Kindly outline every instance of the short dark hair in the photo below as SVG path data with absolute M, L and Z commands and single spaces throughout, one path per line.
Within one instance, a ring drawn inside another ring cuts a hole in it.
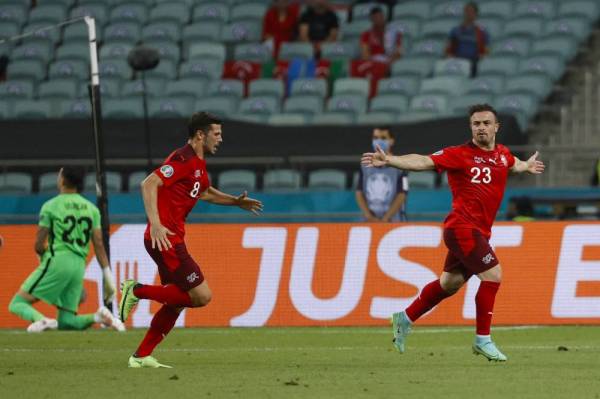
M 395 138 L 391 128 L 391 126 L 385 125 L 378 125 L 380 126 L 375 126 L 373 130 L 381 130 L 388 131 L 389 135 L 391 138 Z
M 490 105 L 486 103 L 482 103 L 484 104 L 475 104 L 469 107 L 469 119 L 475 113 L 488 111 L 493 113 L 497 123 L 498 121 L 498 114 L 496 110 Z
M 478 4 L 472 1 L 465 4 L 465 8 L 468 7 L 472 7 L 477 15 L 478 13 L 479 15 L 479 9 Z
M 372 16 L 379 13 L 383 13 L 383 9 L 380 7 L 376 6 L 370 9 L 369 16 Z
M 79 192 L 83 191 L 85 171 L 83 167 L 75 166 L 63 166 L 62 169 L 63 184 L 69 188 L 75 189 Z
M 211 124 L 223 125 L 223 123 L 221 119 L 215 115 L 203 111 L 201 112 L 197 112 L 193 114 L 188 122 L 188 134 L 189 138 L 193 138 L 196 133 L 199 130 L 206 132 L 209 128 Z

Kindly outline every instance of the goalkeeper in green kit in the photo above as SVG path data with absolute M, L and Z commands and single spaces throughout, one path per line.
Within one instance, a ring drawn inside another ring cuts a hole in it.
M 106 299 L 113 299 L 115 292 L 115 286 L 102 239 L 99 210 L 96 206 L 79 194 L 83 186 L 84 173 L 80 168 L 65 166 L 60 170 L 57 181 L 60 194 L 44 203 L 40 212 L 39 226 L 35 243 L 35 250 L 40 258 L 40 264 L 27 278 L 9 304 L 9 311 L 21 318 L 30 322 L 27 332 L 40 332 L 51 329 L 70 330 L 84 330 L 97 322 L 121 332 L 125 330 L 124 324 L 102 305 L 96 313 L 78 315 L 77 311 L 83 289 L 84 274 L 91 241 L 93 242 L 97 259 L 103 271 L 103 292 Z M 58 309 L 57 319 L 47 318 L 31 305 L 40 300 L 54 306 Z

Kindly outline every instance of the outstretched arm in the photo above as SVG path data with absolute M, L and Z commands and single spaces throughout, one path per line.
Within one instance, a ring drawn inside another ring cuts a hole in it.
M 533 174 L 540 174 L 544 171 L 545 167 L 544 162 L 536 160 L 540 152 L 536 151 L 527 161 L 523 161 L 515 157 L 515 162 L 511 169 L 510 169 L 512 173 L 522 173 L 527 172 Z
M 204 201 L 219 205 L 236 206 L 253 213 L 257 216 L 263 209 L 263 205 L 261 201 L 247 197 L 247 191 L 238 196 L 233 196 L 220 191 L 211 186 L 206 190 L 200 194 L 199 198 Z
M 389 155 L 382 151 L 378 146 L 375 153 L 363 153 L 361 161 L 362 165 L 369 167 L 376 167 L 389 166 L 404 170 L 415 171 L 433 170 L 436 166 L 430 157 L 416 154 L 411 154 L 400 156 L 395 156 Z

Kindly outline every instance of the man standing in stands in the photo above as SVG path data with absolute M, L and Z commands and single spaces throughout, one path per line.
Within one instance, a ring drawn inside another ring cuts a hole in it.
M 336 42 L 339 28 L 338 18 L 335 12 L 331 10 L 328 0 L 311 0 L 308 7 L 300 18 L 299 27 L 299 40 L 305 42 L 311 42 L 314 46 L 316 55 L 320 56 L 320 50 L 322 42 Z
M 386 22 L 383 10 L 379 7 L 374 7 L 370 13 L 370 17 L 372 24 L 371 29 L 362 33 L 360 38 L 361 56 L 363 60 L 368 60 L 388 64 L 400 58 L 402 54 L 402 34 L 399 30 L 392 28 L 386 28 Z
M 371 168 L 361 165 L 356 194 L 356 200 L 365 220 L 369 222 L 393 222 L 406 221 L 406 196 L 408 192 L 408 180 L 406 171 L 391 167 Z M 373 129 L 372 140 L 374 152 L 379 148 L 388 155 L 392 153 L 391 149 L 394 144 L 394 137 L 389 127 L 380 127 Z
M 277 60 L 280 47 L 283 42 L 290 42 L 295 38 L 299 14 L 299 4 L 289 4 L 288 0 L 274 0 L 272 5 L 265 14 L 263 21 L 263 29 L 262 38 L 264 42 L 269 44 L 273 50 L 273 57 Z
M 477 64 L 481 57 L 489 53 L 488 46 L 490 39 L 488 33 L 477 24 L 476 21 L 478 14 L 478 8 L 477 4 L 473 2 L 469 2 L 464 7 L 464 16 L 462 24 L 452 29 L 449 35 L 449 39 L 445 54 L 449 56 L 467 59 L 471 61 L 471 75 L 475 77 L 477 70 Z

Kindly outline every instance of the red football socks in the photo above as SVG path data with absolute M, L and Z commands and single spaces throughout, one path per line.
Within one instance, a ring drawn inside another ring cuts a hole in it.
M 430 310 L 440 302 L 447 297 L 450 296 L 441 286 L 439 279 L 428 283 L 422 290 L 418 297 L 405 310 L 406 314 L 410 320 L 413 323 L 424 314 Z
M 174 326 L 179 314 L 177 310 L 171 306 L 163 305 L 153 318 L 149 329 L 140 345 L 135 353 L 135 357 L 143 357 L 148 356 L 152 353 L 154 349 L 164 338 L 171 330 Z
M 488 281 L 482 281 L 475 298 L 476 306 L 476 335 L 490 335 L 491 322 L 492 318 L 495 299 L 500 283 Z
M 147 285 L 139 284 L 134 287 L 133 292 L 135 296 L 141 299 L 150 299 L 161 303 L 167 305 L 178 307 L 192 307 L 191 299 L 188 293 L 183 291 L 174 284 L 160 285 Z

